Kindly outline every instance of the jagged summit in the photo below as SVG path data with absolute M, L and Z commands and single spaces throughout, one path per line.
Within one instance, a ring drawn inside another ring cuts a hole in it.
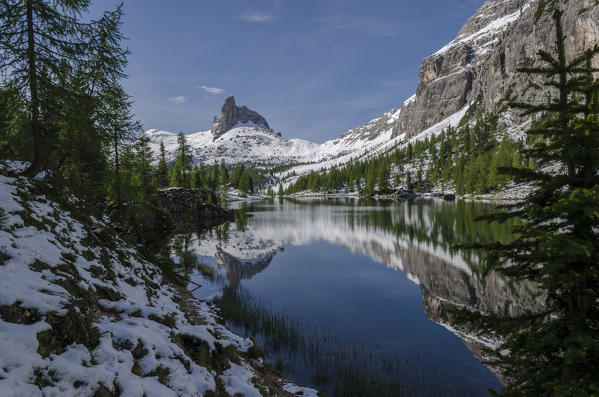
M 270 131 L 270 127 L 263 116 L 245 106 L 236 106 L 235 100 L 234 96 L 228 96 L 225 101 L 221 109 L 221 115 L 219 119 L 215 116 L 211 130 L 211 131 L 215 140 L 216 139 L 240 123 L 245 124 L 250 123 Z

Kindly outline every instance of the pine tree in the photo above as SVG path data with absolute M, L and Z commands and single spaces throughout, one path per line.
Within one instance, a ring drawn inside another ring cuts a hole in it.
M 250 191 L 250 179 L 246 171 L 244 170 L 240 178 L 238 188 L 242 193 L 248 194 Z
M 196 165 L 193 169 L 192 172 L 192 187 L 198 189 L 204 188 L 203 187 L 203 181 L 201 169 Z
M 253 193 L 254 191 L 254 185 L 253 180 L 251 176 L 248 176 L 248 187 L 249 193 Z
M 156 183 L 158 187 L 163 188 L 167 187 L 169 185 L 168 174 L 168 167 L 166 161 L 166 156 L 165 151 L 164 144 L 161 140 L 160 146 L 160 150 L 156 173 Z M 194 187 L 199 187 L 195 183 L 195 177 L 194 180 Z
M 374 194 L 375 192 L 376 178 L 375 174 L 374 167 L 371 167 L 366 177 L 364 189 L 363 188 L 362 194 L 365 196 L 369 196 Z
M 132 103 L 129 96 L 124 92 L 120 86 L 114 85 L 105 93 L 104 100 L 104 108 L 101 113 L 102 117 L 101 119 L 103 127 L 110 133 L 113 170 L 113 191 L 118 211 L 122 209 L 122 191 L 123 187 L 121 179 L 121 156 L 122 147 L 131 143 L 135 135 L 141 132 L 142 127 L 138 121 L 134 121 L 131 109 Z
M 413 185 L 411 173 L 409 170 L 406 174 L 406 188 L 407 190 L 411 190 L 413 187 Z
M 279 182 L 278 191 L 277 195 L 280 197 L 281 197 L 285 194 L 284 193 L 283 185 L 280 183 Z
M 245 168 L 243 164 L 238 164 L 240 165 L 237 165 L 233 173 L 232 183 L 235 188 L 239 188 L 239 183 L 242 175 L 245 171 Z
M 0 157 L 4 159 L 10 159 L 26 161 L 31 161 L 30 154 L 33 153 L 33 146 L 30 129 L 30 124 L 27 104 L 19 95 L 19 91 L 9 83 L 0 87 L 0 132 Z
M 120 6 L 116 11 L 106 13 L 98 21 L 84 22 L 82 17 L 88 10 L 89 0 L 54 1 L 46 0 L 5 0 L 0 2 L 0 72 L 18 88 L 29 103 L 31 130 L 33 145 L 33 160 L 25 174 L 31 177 L 44 168 L 56 142 L 45 124 L 43 116 L 50 114 L 46 108 L 51 105 L 44 103 L 43 92 L 53 92 L 45 97 L 55 103 L 84 95 L 90 98 L 101 98 L 103 87 L 113 83 L 123 76 L 127 52 L 120 47 L 121 34 L 119 30 L 122 13 Z M 90 161 L 97 160 L 91 156 Z
M 223 159 L 222 161 L 221 159 L 220 171 L 219 184 L 223 185 L 227 185 L 229 182 L 229 174 L 226 166 Z
M 384 194 L 384 193 L 388 191 L 390 187 L 388 181 L 390 172 L 387 164 L 384 163 L 379 166 L 378 177 L 378 187 L 380 192 Z
M 171 176 L 171 186 L 187 187 L 191 187 L 191 164 L 192 158 L 191 149 L 183 133 L 179 133 L 177 138 L 178 146 L 176 154 L 175 162 L 171 168 L 170 172 Z
M 220 192 L 219 199 L 220 204 L 223 208 L 227 209 L 228 205 L 228 197 L 227 188 L 226 184 L 222 184 L 220 188 Z
M 596 362 L 599 352 L 599 212 L 599 83 L 592 76 L 591 60 L 599 51 L 598 46 L 567 62 L 560 10 L 553 13 L 556 28 L 555 55 L 545 51 L 538 51 L 539 65 L 521 68 L 521 72 L 546 78 L 545 93 L 552 93 L 548 101 L 540 104 L 516 103 L 512 105 L 525 110 L 524 114 L 544 113 L 543 121 L 526 132 L 530 135 L 544 137 L 523 153 L 536 161 L 538 166 L 553 165 L 557 170 L 551 173 L 525 168 L 512 168 L 508 170 L 516 181 L 529 183 L 535 188 L 522 203 L 490 218 L 500 220 L 518 217 L 524 222 L 515 228 L 517 239 L 507 244 L 499 242 L 476 247 L 488 249 L 489 254 L 485 262 L 485 271 L 494 271 L 519 281 L 529 280 L 544 293 L 545 306 L 513 316 L 501 314 L 460 311 L 456 319 L 458 323 L 473 322 L 481 332 L 497 335 L 504 341 L 493 351 L 490 363 L 500 369 L 509 382 L 499 394 L 507 396 L 594 395 L 599 391 L 599 367 Z

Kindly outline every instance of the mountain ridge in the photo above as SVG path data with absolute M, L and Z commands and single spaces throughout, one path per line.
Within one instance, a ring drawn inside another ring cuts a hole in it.
M 264 134 L 274 134 L 263 117 L 245 107 L 239 109 L 228 97 L 221 111 L 221 118 L 216 118 L 212 128 L 213 144 L 207 145 L 206 139 L 195 139 L 194 156 L 197 161 L 224 161 L 231 164 L 248 162 L 266 165 L 299 164 L 281 177 L 329 168 L 359 158 L 377 155 L 412 140 L 440 132 L 439 126 L 457 125 L 461 114 L 475 101 L 484 111 L 493 111 L 499 108 L 513 92 L 523 91 L 529 77 L 517 73 L 517 68 L 524 60 L 533 58 L 539 49 L 550 49 L 554 28 L 549 15 L 539 15 L 539 0 L 487 0 L 467 21 L 453 40 L 423 60 L 419 70 L 419 83 L 415 94 L 403 102 L 400 107 L 387 112 L 376 118 L 333 139 L 320 144 L 299 139 L 277 139 Z M 599 7 L 591 0 L 571 0 L 565 5 L 563 21 L 569 57 L 599 42 Z M 520 120 L 518 115 L 509 113 L 504 116 L 509 124 L 518 126 L 527 120 Z M 145 134 L 150 136 L 153 149 L 158 149 L 156 130 L 150 130 Z M 254 124 L 235 128 L 234 120 L 238 125 L 240 115 Z M 542 100 L 533 96 L 533 92 L 526 92 L 526 101 Z M 254 131 L 259 138 L 252 140 L 248 138 Z M 229 134 L 231 139 L 217 140 Z M 247 145 L 252 143 L 259 143 L 255 148 Z M 193 134 L 188 136 L 193 145 Z

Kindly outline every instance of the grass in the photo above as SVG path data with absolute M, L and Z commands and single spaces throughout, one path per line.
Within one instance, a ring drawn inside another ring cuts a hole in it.
M 289 369 L 292 373 L 294 365 L 303 365 L 311 370 L 312 381 L 315 386 L 323 390 L 327 396 L 362 397 L 428 396 L 445 396 L 447 391 L 434 384 L 434 374 L 422 368 L 419 360 L 413 361 L 402 358 L 398 353 L 392 354 L 365 344 L 359 340 L 349 340 L 338 338 L 323 326 L 315 326 L 294 318 L 287 313 L 274 311 L 270 304 L 259 299 L 244 289 L 226 286 L 220 298 L 215 301 L 220 312 L 230 326 L 240 329 L 248 335 L 260 340 L 264 348 L 265 357 L 276 360 L 274 367 L 279 373 Z

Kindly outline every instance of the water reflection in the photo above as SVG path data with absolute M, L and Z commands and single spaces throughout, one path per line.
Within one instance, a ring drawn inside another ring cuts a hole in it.
M 428 318 L 445 327 L 458 336 L 477 357 L 481 357 L 481 346 L 494 344 L 492 340 L 474 337 L 467 329 L 454 329 L 449 324 L 448 308 L 455 306 L 514 313 L 537 304 L 523 285 L 516 286 L 493 274 L 486 278 L 484 287 L 477 274 L 483 253 L 454 249 L 456 245 L 501 239 L 506 241 L 511 238 L 509 224 L 484 224 L 474 220 L 494 209 L 491 204 L 476 202 L 447 202 L 440 200 L 423 200 L 411 202 L 374 204 L 357 200 L 285 201 L 242 203 L 235 223 L 224 225 L 197 237 L 189 247 L 198 257 L 217 266 L 226 277 L 230 285 L 237 286 L 243 283 L 268 297 L 285 303 L 285 310 L 297 303 L 285 295 L 286 291 L 278 291 L 271 285 L 285 282 L 288 288 L 293 288 L 293 282 L 310 285 L 316 291 L 322 283 L 321 299 L 338 310 L 348 301 L 357 306 L 369 299 L 358 300 L 354 295 L 361 285 L 354 286 L 352 292 L 333 292 L 350 282 L 339 280 L 339 272 L 349 272 L 366 285 L 365 296 L 376 296 L 371 305 L 395 305 L 402 308 L 400 321 L 379 307 L 379 314 L 366 321 L 375 322 L 387 331 L 373 331 L 356 329 L 354 333 L 372 333 L 375 342 L 395 346 L 400 342 L 389 342 L 395 334 L 413 340 L 420 352 L 429 348 L 430 358 L 457 353 L 450 349 L 442 350 L 429 339 L 420 342 L 418 333 L 427 334 L 426 326 L 420 323 L 408 332 L 404 330 L 414 308 L 396 298 L 387 299 L 385 295 L 395 294 L 401 280 L 387 280 L 392 276 L 373 267 L 348 266 L 326 272 L 322 269 L 329 263 L 342 262 L 346 254 L 335 247 L 341 247 L 352 254 L 347 260 L 363 263 L 362 255 L 393 270 L 401 270 L 407 279 L 416 284 L 421 296 L 420 306 Z M 296 263 L 304 273 L 313 272 L 311 277 L 282 266 Z M 294 310 L 304 316 L 312 316 L 299 303 Z M 278 269 L 266 270 L 276 259 L 281 261 Z M 488 379 L 477 386 L 482 390 L 493 383 Z M 307 294 L 299 298 L 303 305 L 310 298 Z M 297 247 L 289 253 L 281 253 L 285 247 Z M 441 338 L 436 331 L 430 330 L 431 338 Z M 334 294 L 342 295 L 343 299 L 337 305 Z M 330 315 L 338 324 L 346 320 Z M 208 289 L 207 295 L 214 295 L 214 291 Z M 446 356 L 440 362 L 451 362 Z M 257 275 L 270 281 L 259 280 Z

